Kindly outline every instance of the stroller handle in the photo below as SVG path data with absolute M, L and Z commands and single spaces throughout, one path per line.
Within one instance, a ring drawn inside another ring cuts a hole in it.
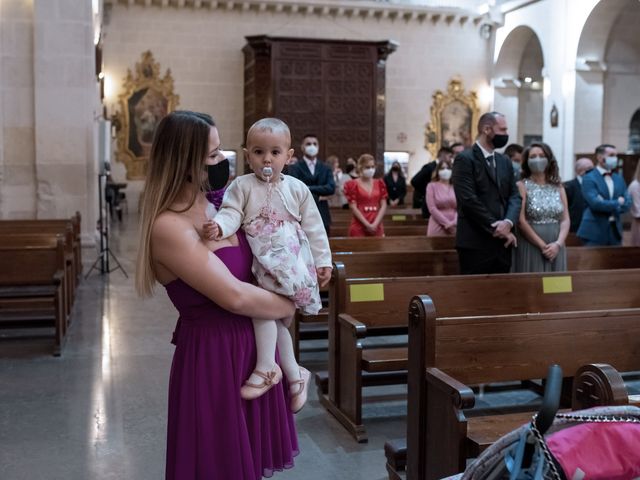
M 542 405 L 536 417 L 535 422 L 536 427 L 541 434 L 544 434 L 552 424 L 559 408 L 563 376 L 561 367 L 556 364 L 550 366 L 548 370 L 543 401 Z

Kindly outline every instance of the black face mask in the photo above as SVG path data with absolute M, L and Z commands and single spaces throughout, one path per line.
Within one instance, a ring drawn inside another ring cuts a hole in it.
M 223 189 L 227 184 L 230 176 L 229 163 L 228 159 L 226 159 L 214 165 L 206 165 L 208 174 L 208 180 L 209 186 L 213 191 Z
M 509 138 L 507 134 L 495 134 L 491 141 L 492 144 L 495 150 L 503 147 L 508 144 L 508 138 Z

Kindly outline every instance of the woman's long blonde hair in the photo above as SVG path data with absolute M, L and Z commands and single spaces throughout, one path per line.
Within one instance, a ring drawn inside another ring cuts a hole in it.
M 151 149 L 145 184 L 140 200 L 141 220 L 135 284 L 139 296 L 151 296 L 156 280 L 156 276 L 153 266 L 151 251 L 151 233 L 156 218 L 175 203 L 187 182 L 200 183 L 206 158 L 209 152 L 209 141 L 210 129 L 215 126 L 213 119 L 207 114 L 185 111 L 175 111 L 163 118 L 156 129 Z M 194 204 L 199 190 L 203 190 L 206 185 L 197 185 L 199 188 L 193 188 L 189 204 L 183 211 L 188 210 Z

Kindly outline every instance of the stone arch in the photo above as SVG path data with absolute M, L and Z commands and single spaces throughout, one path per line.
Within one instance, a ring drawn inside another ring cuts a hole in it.
M 505 114 L 508 119 L 511 142 L 523 144 L 535 138 L 542 136 L 543 126 L 543 111 L 544 101 L 542 92 L 543 82 L 544 55 L 539 36 L 530 26 L 520 25 L 510 31 L 501 44 L 494 67 L 495 109 Z
M 586 21 L 581 32 L 576 55 L 578 64 L 585 61 L 594 62 L 594 61 L 603 62 L 605 57 L 609 36 L 614 23 L 620 14 L 628 4 L 626 1 L 616 0 L 600 0 L 600 2 L 593 8 Z
M 525 51 L 533 44 L 537 44 L 542 56 L 544 67 L 544 56 L 539 38 L 535 31 L 528 26 L 521 25 L 511 30 L 502 43 L 494 65 L 494 78 L 498 84 L 504 79 L 517 79 L 519 74 Z

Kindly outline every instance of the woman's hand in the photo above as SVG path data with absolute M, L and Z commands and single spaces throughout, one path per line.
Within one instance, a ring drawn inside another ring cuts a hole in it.
M 364 225 L 367 232 L 374 234 L 375 232 L 376 234 L 377 229 L 377 225 L 375 225 L 375 221 L 373 224 L 368 222 Z
M 556 258 L 560 251 L 560 247 L 559 243 L 555 242 L 550 242 L 552 243 L 547 244 L 542 251 L 543 255 L 549 260 L 552 261 Z

